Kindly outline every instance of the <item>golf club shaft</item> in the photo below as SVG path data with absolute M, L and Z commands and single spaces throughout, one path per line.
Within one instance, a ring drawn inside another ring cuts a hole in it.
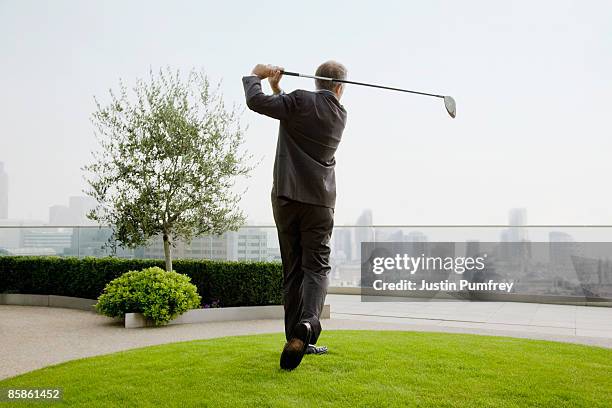
M 389 90 L 404 92 L 415 94 L 435 97 L 440 98 L 444 98 L 443 95 L 432 94 L 423 92 L 415 91 L 392 87 L 385 86 L 366 83 L 353 81 L 336 79 L 325 77 L 310 75 L 287 71 L 283 71 L 283 75 L 302 77 L 314 79 L 324 80 L 342 83 L 350 84 L 359 85 Z

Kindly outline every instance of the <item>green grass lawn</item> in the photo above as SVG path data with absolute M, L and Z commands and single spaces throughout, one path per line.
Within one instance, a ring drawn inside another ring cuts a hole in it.
M 70 362 L 32 372 L 0 382 L 0 387 L 63 387 L 65 405 L 88 406 L 145 406 L 182 407 L 187 406 L 318 407 L 342 406 L 355 407 L 390 406 L 451 407 L 520 407 L 527 406 L 550 407 L 612 407 L 612 350 L 585 346 L 510 338 L 434 333 L 353 331 L 329 331 L 323 333 L 321 343 L 330 346 L 330 353 L 322 356 L 306 356 L 300 367 L 291 373 L 278 369 L 279 355 L 284 340 L 281 334 L 236 337 L 177 343 L 134 350 Z

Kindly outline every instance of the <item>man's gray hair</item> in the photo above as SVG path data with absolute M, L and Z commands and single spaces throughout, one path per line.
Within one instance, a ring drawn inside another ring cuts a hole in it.
M 317 76 L 344 80 L 347 76 L 347 70 L 344 65 L 335 61 L 332 60 L 325 62 L 318 67 L 315 74 Z M 331 81 L 315 79 L 315 85 L 317 89 L 324 89 L 334 91 L 334 89 L 338 84 Z

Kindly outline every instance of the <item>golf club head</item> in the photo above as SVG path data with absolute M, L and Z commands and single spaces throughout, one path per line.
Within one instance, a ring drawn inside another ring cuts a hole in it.
M 444 103 L 447 111 L 452 118 L 456 118 L 456 104 L 454 99 L 450 96 L 444 96 Z

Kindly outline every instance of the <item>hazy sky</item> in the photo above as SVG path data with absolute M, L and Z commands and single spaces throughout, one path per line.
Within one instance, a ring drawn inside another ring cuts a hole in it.
M 610 118 L 612 87 L 612 3 L 608 1 L 495 1 L 357 2 L 310 1 L 306 2 L 164 1 L 0 1 L 0 155 L 10 178 L 9 217 L 47 219 L 49 205 L 66 203 L 69 195 L 80 195 L 85 186 L 80 168 L 90 160 L 90 151 L 97 148 L 89 118 L 94 108 L 93 95 L 103 98 L 121 77 L 129 84 L 146 75 L 150 67 L 203 68 L 213 81 L 221 80 L 226 101 L 243 103 L 241 76 L 248 73 L 256 62 L 271 63 L 302 72 L 313 72 L 319 63 L 333 57 L 347 65 L 351 79 L 453 95 L 458 103 L 458 118 L 449 119 L 439 99 L 348 86 L 342 101 L 348 111 L 348 124 L 337 155 L 337 224 L 352 224 L 364 208 L 372 208 L 375 224 L 432 224 L 505 223 L 509 207 L 527 207 L 530 223 L 612 223 L 612 190 L 608 182 L 612 169 L 612 122 Z M 252 224 L 273 221 L 269 202 L 277 122 L 247 111 L 242 119 L 249 124 L 247 148 L 263 162 L 251 176 L 242 204 Z M 283 78 L 283 89 L 314 88 L 309 79 Z

